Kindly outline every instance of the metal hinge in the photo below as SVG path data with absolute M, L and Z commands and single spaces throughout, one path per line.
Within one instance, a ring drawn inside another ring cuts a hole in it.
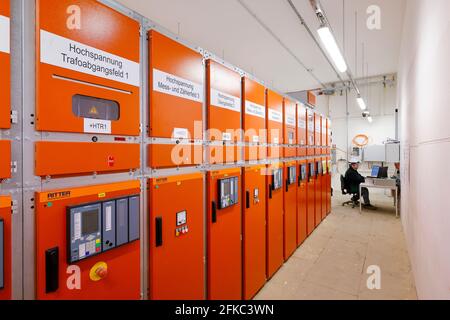
M 12 202 L 11 200 L 11 210 L 12 214 L 14 214 L 18 213 L 18 202 L 17 200 L 13 200 Z
M 17 161 L 12 161 L 11 164 L 11 173 L 17 173 Z
M 11 124 L 17 124 L 18 122 L 18 112 L 14 110 L 11 110 L 10 114 L 10 118 Z

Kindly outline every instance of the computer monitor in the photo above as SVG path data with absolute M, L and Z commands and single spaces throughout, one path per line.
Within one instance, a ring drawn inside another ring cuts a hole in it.
M 380 169 L 380 167 L 378 166 L 373 166 L 372 170 L 371 177 L 378 177 Z
M 388 178 L 388 169 L 390 168 L 386 167 L 381 167 L 378 174 L 378 178 Z

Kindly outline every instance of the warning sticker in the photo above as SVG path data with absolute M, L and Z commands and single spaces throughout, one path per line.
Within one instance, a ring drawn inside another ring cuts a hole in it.
M 96 119 L 84 118 L 84 133 L 88 133 L 111 134 L 111 121 L 105 120 Z
M 2 16 L 0 14 L 0 52 L 8 53 L 9 55 L 10 51 L 10 20 L 8 17 Z
M 245 110 L 246 114 L 251 115 L 265 119 L 266 118 L 265 111 L 265 107 L 255 103 L 248 101 L 246 101 L 245 106 Z
M 198 102 L 203 102 L 203 86 L 199 84 L 193 82 L 176 76 L 153 68 L 153 90 L 159 92 L 163 93 Z
M 211 104 L 214 106 L 220 107 L 226 109 L 237 112 L 241 112 L 241 99 L 237 97 L 218 91 L 214 89 L 211 89 Z
M 41 62 L 62 68 L 71 70 L 135 86 L 140 86 L 140 67 L 139 63 L 132 61 L 86 45 L 67 38 L 62 37 L 44 30 L 40 30 L 40 58 Z
M 284 122 L 283 121 L 283 117 L 281 112 L 271 109 L 269 109 L 269 117 L 268 117 L 270 121 L 274 121 L 280 123 Z

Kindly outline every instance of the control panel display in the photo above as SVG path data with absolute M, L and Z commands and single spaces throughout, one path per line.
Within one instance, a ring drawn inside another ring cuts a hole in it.
M 322 174 L 325 175 L 328 173 L 327 161 L 325 160 L 323 161 L 322 162 Z
M 219 209 L 223 209 L 238 204 L 238 177 L 233 177 L 231 178 L 223 179 L 218 181 L 218 187 L 219 205 Z
M 69 264 L 77 262 L 113 249 L 117 247 L 139 239 L 139 196 L 105 201 L 70 207 L 67 208 L 67 255 Z
M 317 170 L 316 175 L 318 176 L 322 174 L 322 166 L 321 162 L 317 162 Z
M 294 166 L 288 168 L 288 184 L 291 185 L 295 183 L 296 181 L 296 167 Z
M 101 243 L 101 204 L 97 203 L 80 207 L 74 207 L 69 209 L 69 214 L 68 219 L 70 222 L 70 239 L 69 246 L 70 244 L 69 258 L 71 263 L 77 261 L 84 259 L 97 254 L 102 251 L 101 250 L 102 241 Z
M 312 178 L 315 177 L 315 164 L 313 163 L 309 163 L 309 180 L 310 182 Z
M 187 223 L 187 211 L 181 211 L 183 212 L 178 212 L 177 215 L 177 226 L 181 226 Z
M 301 181 L 305 181 L 307 178 L 307 176 L 306 165 L 301 165 L 300 168 L 301 171 L 300 174 Z
M 277 169 L 273 171 L 272 180 L 272 189 L 275 190 L 281 189 L 283 184 L 282 181 L 283 180 L 282 175 L 282 169 Z

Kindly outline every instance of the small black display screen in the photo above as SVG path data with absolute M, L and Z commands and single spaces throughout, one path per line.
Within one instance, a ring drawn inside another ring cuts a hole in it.
M 282 177 L 282 169 L 277 169 L 273 171 L 272 182 L 272 186 L 273 190 L 276 190 L 281 189 L 283 184 L 282 183 L 283 178 Z
M 301 174 L 301 181 L 303 181 L 307 179 L 306 165 L 302 165 L 300 166 Z
M 288 170 L 288 184 L 291 185 L 295 183 L 296 181 L 296 168 L 294 165 L 293 167 L 289 167 Z
M 315 167 L 314 163 L 309 163 L 309 178 L 311 178 L 315 176 Z
M 99 216 L 100 212 L 97 210 L 90 210 L 82 213 L 82 232 L 83 236 L 84 236 L 99 232 Z
M 219 209 L 223 209 L 238 204 L 238 188 L 239 190 L 238 181 L 238 177 L 233 177 L 231 178 L 223 179 L 218 181 L 218 187 L 219 205 Z

